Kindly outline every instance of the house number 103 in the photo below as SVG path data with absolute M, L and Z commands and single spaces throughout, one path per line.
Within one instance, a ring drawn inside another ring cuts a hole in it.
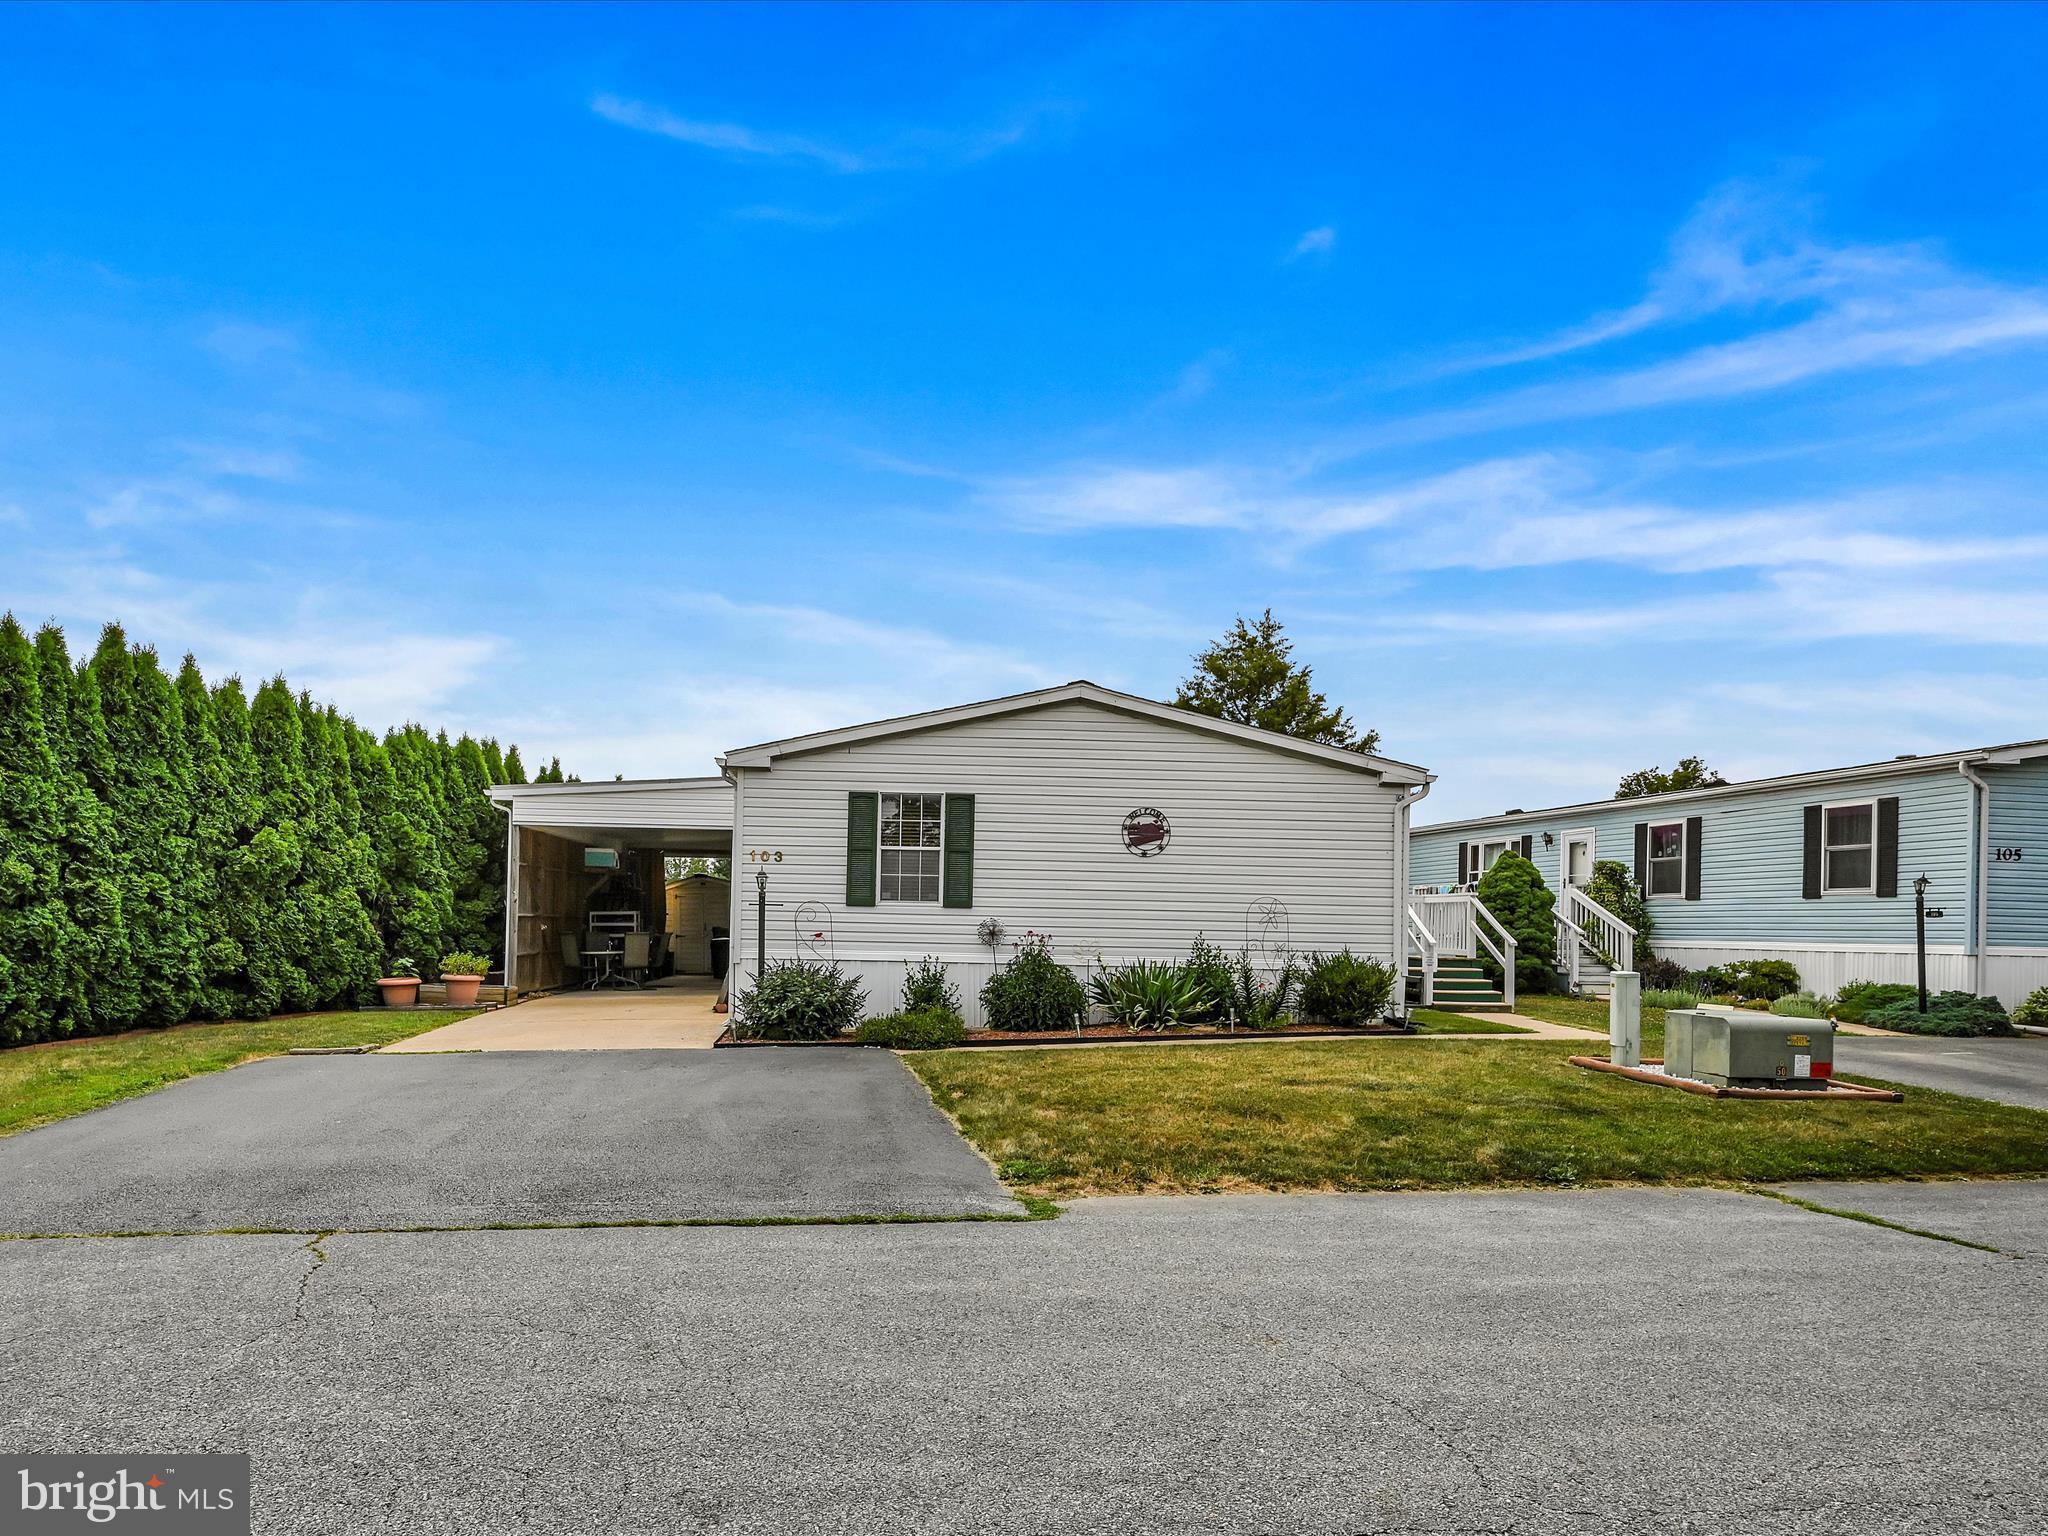
M 748 851 L 746 857 L 749 862 L 758 863 L 783 863 L 784 855 L 781 850 L 767 850 L 757 849 Z

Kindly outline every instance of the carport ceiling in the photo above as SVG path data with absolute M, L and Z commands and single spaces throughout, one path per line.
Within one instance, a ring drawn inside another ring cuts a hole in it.
M 667 853 L 713 857 L 729 856 L 731 848 L 731 830 L 729 826 L 711 828 L 571 826 L 521 820 L 521 829 L 543 832 L 581 845 L 657 849 Z

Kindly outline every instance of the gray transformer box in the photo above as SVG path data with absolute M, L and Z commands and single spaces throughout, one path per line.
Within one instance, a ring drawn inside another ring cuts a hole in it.
M 1723 1087 L 1787 1088 L 1792 1087 L 1824 1087 L 1833 1074 L 1833 1021 L 1803 1019 L 1743 1011 L 1675 1010 L 1666 1015 L 1664 1069 L 1669 1074 Z

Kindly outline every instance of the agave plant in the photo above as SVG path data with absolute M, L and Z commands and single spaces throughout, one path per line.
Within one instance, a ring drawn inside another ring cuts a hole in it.
M 1103 1006 L 1114 1021 L 1134 1029 L 1162 1030 L 1170 1026 L 1191 1022 L 1214 1005 L 1210 990 L 1179 963 L 1140 961 L 1096 973 L 1089 985 L 1091 1000 Z

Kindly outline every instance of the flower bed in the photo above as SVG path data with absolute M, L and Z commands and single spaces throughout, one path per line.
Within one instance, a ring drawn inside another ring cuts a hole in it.
M 1181 1027 L 1166 1031 L 1140 1030 L 1105 1024 L 1058 1032 L 971 1030 L 957 1048 L 981 1046 L 1054 1045 L 1076 1043 L 1128 1042 L 1153 1044 L 1204 1043 L 1234 1039 L 1364 1038 L 1417 1034 L 1412 1025 L 1386 1025 L 1363 1028 L 1295 1025 L 1263 1030 L 1231 1029 L 1221 1025 Z M 863 1044 L 849 1035 L 823 1040 L 734 1040 L 729 1026 L 714 1042 L 714 1048 L 857 1047 Z

